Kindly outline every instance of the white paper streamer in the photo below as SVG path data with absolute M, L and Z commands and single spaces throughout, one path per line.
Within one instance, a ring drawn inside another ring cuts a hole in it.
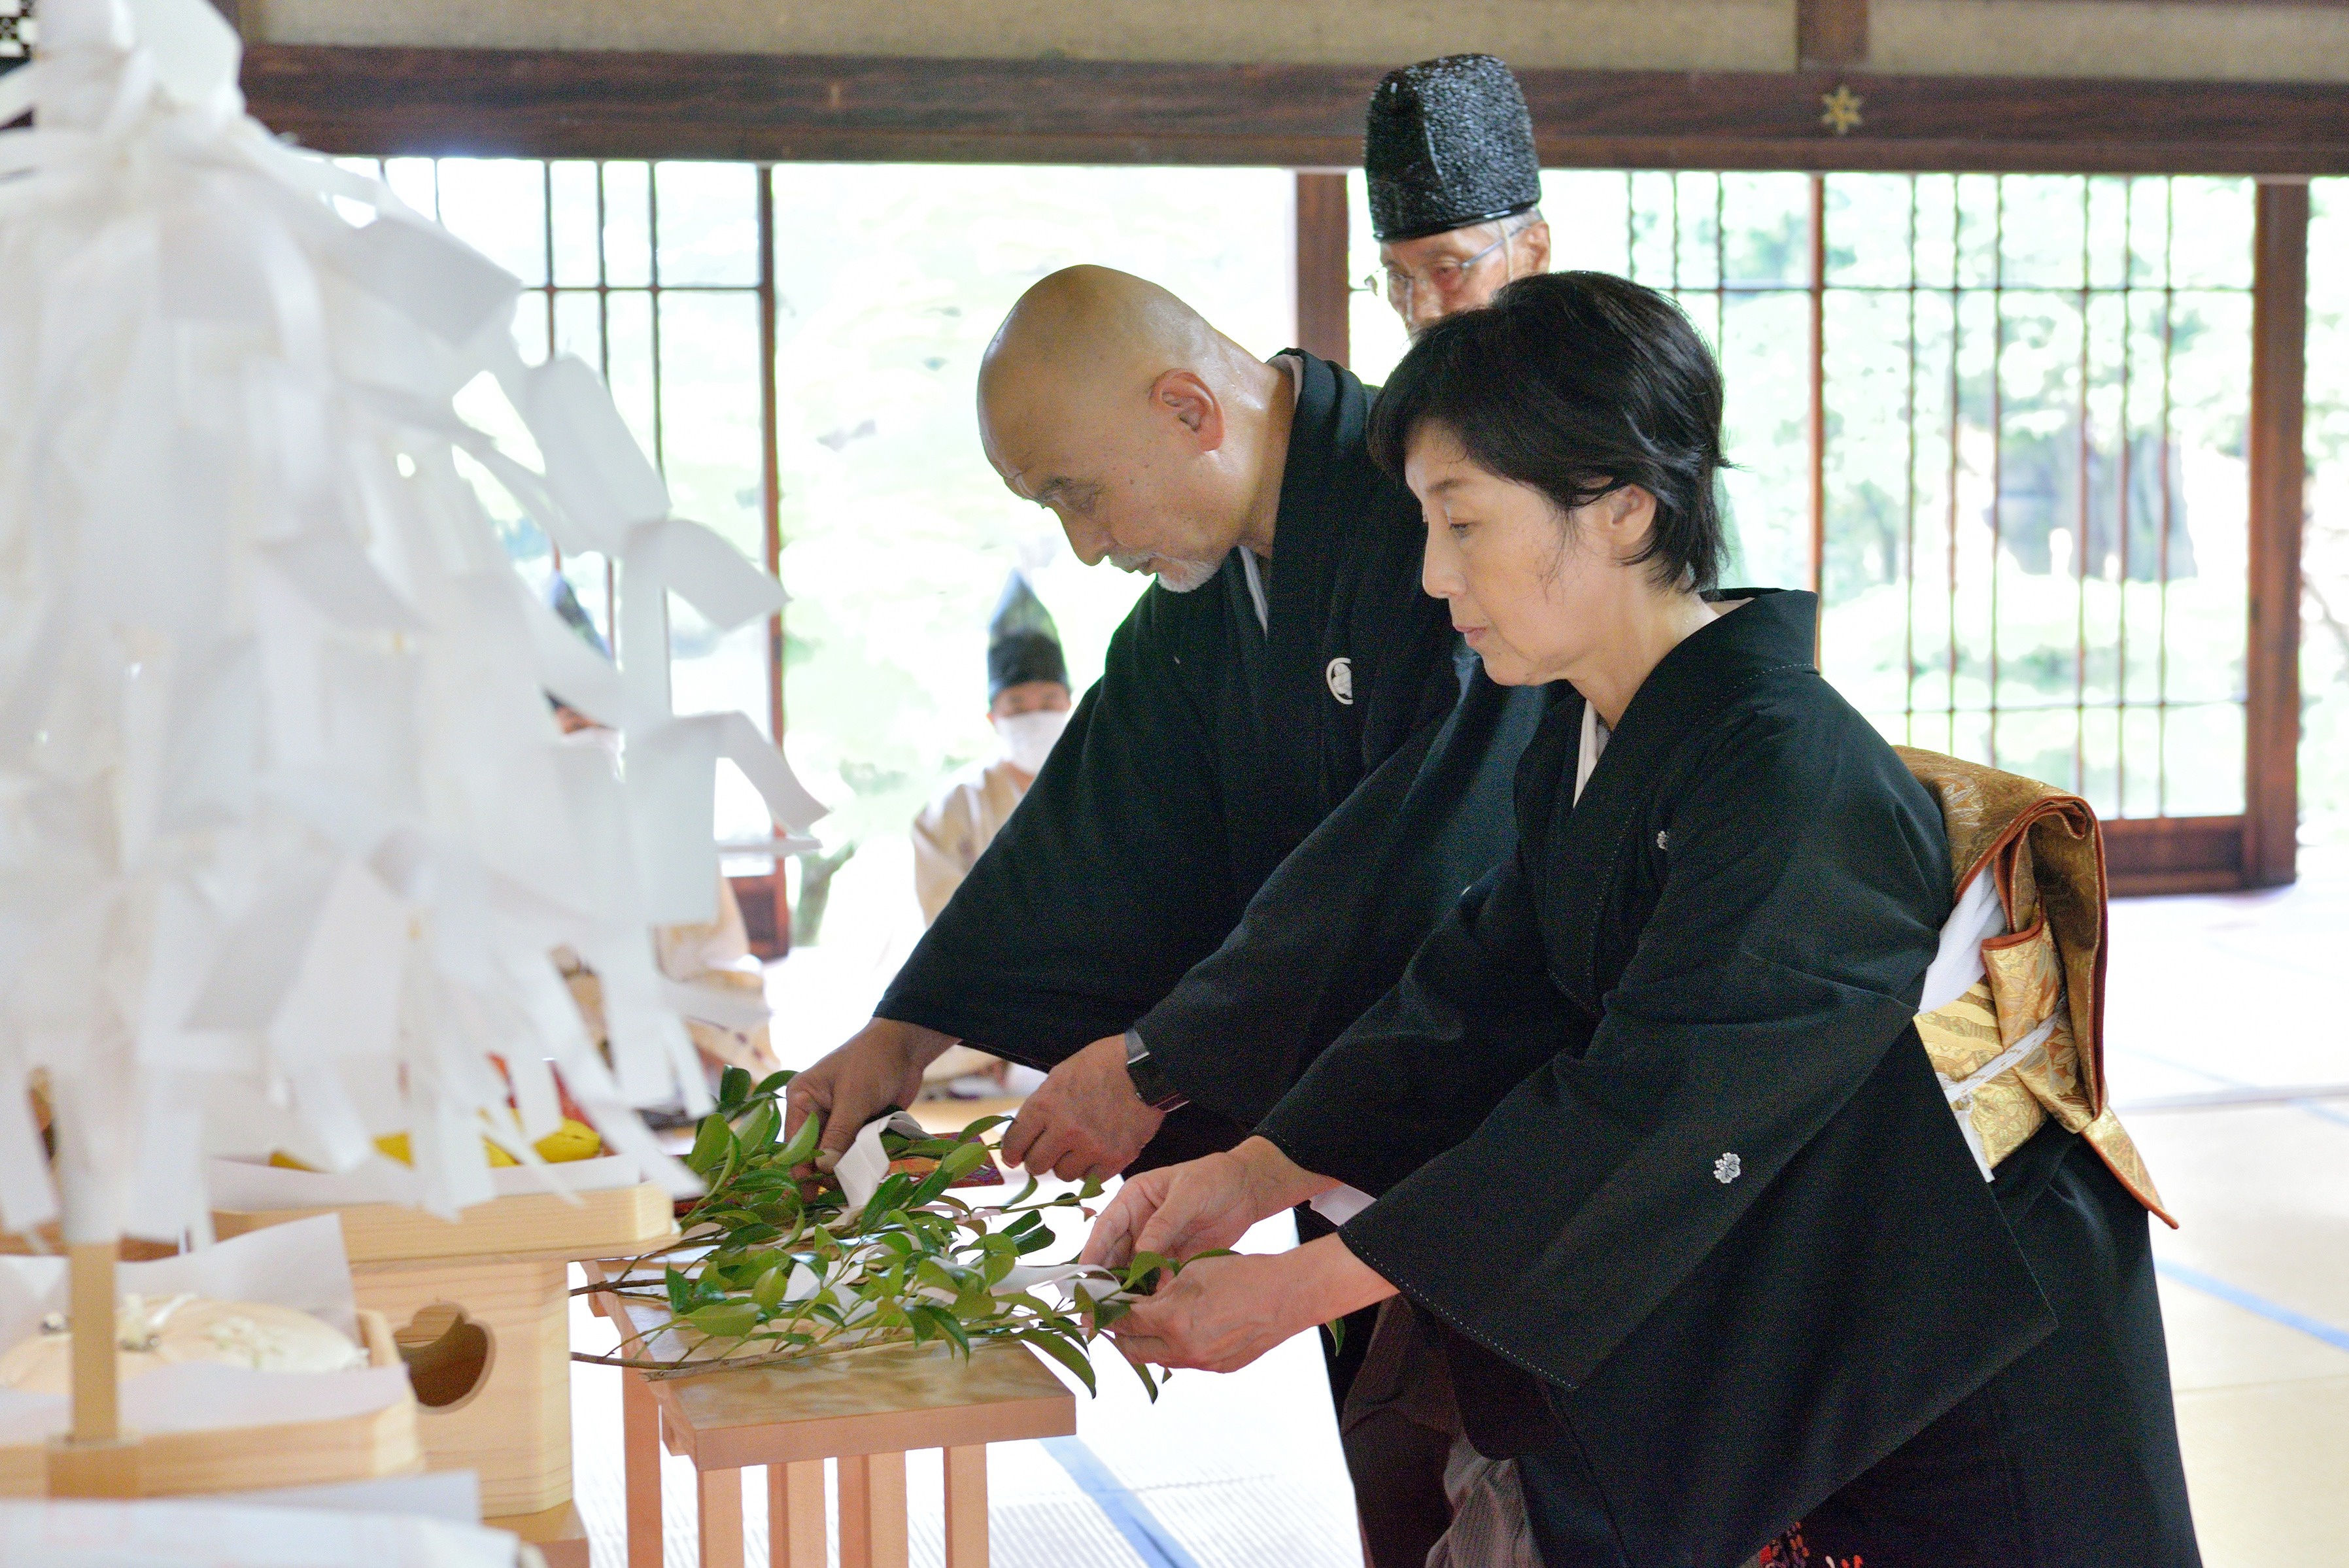
M 793 833 L 823 812 L 742 716 L 674 713 L 666 623 L 672 592 L 722 630 L 774 612 L 781 587 L 707 529 L 681 518 L 598 380 L 575 359 L 522 365 L 511 332 L 520 284 L 373 181 L 280 143 L 242 111 L 237 38 L 204 0 L 50 0 L 41 57 L 0 80 L 0 122 L 29 104 L 36 125 L 0 137 L 0 1223 L 21 1229 L 58 1212 L 18 1087 L 38 1067 L 55 1081 L 71 1235 L 204 1233 L 206 1155 L 258 1155 L 287 1143 L 356 1169 L 385 1119 L 409 1130 L 418 1164 L 401 1194 L 443 1213 L 497 1191 L 482 1159 L 482 1116 L 504 1114 L 507 1061 L 526 1134 L 555 1114 L 548 1059 L 623 1159 L 689 1188 L 629 1108 L 677 1097 L 707 1106 L 697 1061 L 652 956 L 651 926 L 706 915 L 718 869 L 709 820 L 718 759 L 732 759 Z M 603 551 L 619 563 L 617 668 L 586 655 L 514 573 L 454 456 L 465 451 L 564 549 Z M 534 469 L 455 413 L 454 395 L 487 376 L 511 399 L 544 466 Z M 548 956 L 563 944 L 602 975 L 613 1057 L 593 1049 Z M 544 704 L 548 690 L 623 731 L 621 769 L 562 746 Z
M 909 1138 L 926 1137 L 926 1130 L 912 1115 L 900 1111 L 872 1120 L 864 1126 L 849 1149 L 841 1155 L 834 1171 L 851 1212 L 861 1211 L 887 1175 L 890 1159 L 882 1144 L 882 1134 L 889 1130 Z

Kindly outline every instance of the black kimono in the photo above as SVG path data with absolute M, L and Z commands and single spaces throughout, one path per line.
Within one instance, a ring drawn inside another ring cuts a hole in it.
M 1863 1554 L 1868 1568 L 2194 1563 L 2142 1211 L 2074 1136 L 2051 1124 L 1987 1185 L 1979 1176 L 1912 1026 L 1922 979 L 1951 904 L 1947 847 L 1937 805 L 1879 737 L 1812 669 L 1814 598 L 1763 593 L 1680 644 L 1637 692 L 1576 803 L 1582 698 L 1563 688 L 1519 769 L 1516 856 L 1462 897 L 1390 995 L 1326 1051 L 1259 1129 L 1300 1165 L 1379 1196 L 1340 1233 L 1360 1256 L 1444 1327 L 1464 1429 L 1482 1451 L 1514 1455 L 1547 1567 L 1732 1568 L 1806 1516 L 1814 1563 Z
M 1091 1041 L 1136 1026 L 1169 1078 L 1195 1103 L 1171 1119 L 1143 1165 L 1231 1146 L 1285 1090 L 1309 1057 L 1388 988 L 1461 887 L 1506 856 L 1515 836 L 1507 794 L 1516 758 L 1538 721 L 1538 703 L 1491 686 L 1464 657 L 1444 606 L 1419 587 L 1423 531 L 1417 501 L 1371 462 L 1364 438 L 1369 397 L 1345 369 L 1301 354 L 1303 369 L 1284 472 L 1264 624 L 1237 559 L 1190 594 L 1151 586 L 1112 639 L 1102 680 L 1086 696 L 1030 792 L 899 972 L 877 1016 L 935 1028 L 1022 1063 L 1049 1068 Z M 1349 807 L 1270 887 L 1266 883 L 1343 802 Z M 1185 976 L 1212 954 L 1216 962 L 1194 983 Z

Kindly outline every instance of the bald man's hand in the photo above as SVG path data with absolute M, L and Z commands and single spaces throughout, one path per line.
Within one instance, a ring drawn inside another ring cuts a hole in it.
M 864 1124 L 894 1107 L 911 1107 L 920 1090 L 924 1069 L 957 1041 L 936 1030 L 876 1017 L 854 1037 L 792 1079 L 786 1093 L 785 1140 L 811 1113 L 820 1113 L 824 1120 L 815 1164 L 829 1171 Z
M 1039 1175 L 1048 1171 L 1066 1181 L 1115 1176 L 1135 1159 L 1164 1121 L 1165 1114 L 1141 1101 L 1127 1069 L 1125 1039 L 1121 1034 L 1097 1040 L 1056 1067 L 1027 1101 L 1000 1145 L 1006 1160 Z

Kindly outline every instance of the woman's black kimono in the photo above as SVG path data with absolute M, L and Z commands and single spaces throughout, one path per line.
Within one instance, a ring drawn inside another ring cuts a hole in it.
M 1518 772 L 1516 857 L 1468 892 L 1413 962 L 1403 984 L 1327 1050 L 1259 1129 L 1300 1165 L 1379 1196 L 1340 1233 L 1361 1258 L 1444 1327 L 1464 1425 L 1486 1454 L 1515 1453 L 1547 1567 L 1731 1568 L 1808 1514 L 1816 1563 L 1860 1551 L 1868 1568 L 2194 1563 L 2142 1212 L 2077 1140 L 2052 1126 L 1982 1182 L 1912 1027 L 1923 975 L 1951 904 L 1946 843 L 1937 805 L 1878 735 L 1813 670 L 1814 597 L 1764 593 L 1682 642 L 1638 691 L 1576 803 L 1582 698 L 1563 686 Z

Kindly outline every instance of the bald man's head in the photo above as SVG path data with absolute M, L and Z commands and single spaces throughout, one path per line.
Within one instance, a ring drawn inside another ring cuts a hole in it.
M 1164 288 L 1113 269 L 1078 265 L 1040 279 L 1015 305 L 985 353 L 978 383 L 979 423 L 987 456 L 1013 492 L 1054 511 L 1081 560 L 1154 572 L 1168 588 L 1184 592 L 1207 582 L 1234 545 L 1262 531 L 1262 548 L 1270 548 L 1270 518 L 1265 504 L 1268 471 L 1276 500 L 1290 410 L 1283 375 L 1247 354 Z

